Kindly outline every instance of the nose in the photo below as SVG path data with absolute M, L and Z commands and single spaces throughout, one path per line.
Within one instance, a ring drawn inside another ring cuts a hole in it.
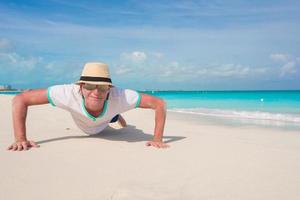
M 92 92 L 94 95 L 98 95 L 101 94 L 98 88 L 94 88 L 96 89 L 92 90 Z
M 101 92 L 98 88 L 95 88 L 92 92 L 93 95 L 98 97 L 102 97 L 103 96 L 104 97 L 105 96 L 105 92 Z

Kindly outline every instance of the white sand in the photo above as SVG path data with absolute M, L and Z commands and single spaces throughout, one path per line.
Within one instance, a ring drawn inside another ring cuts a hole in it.
M 172 113 L 168 113 L 165 135 L 165 140 L 170 140 L 171 147 L 167 149 L 157 149 L 145 146 L 145 142 L 152 137 L 154 122 L 154 112 L 147 110 L 138 109 L 129 112 L 124 115 L 129 124 L 127 128 L 117 131 L 107 129 L 102 134 L 95 137 L 88 137 L 78 129 L 67 112 L 47 105 L 31 107 L 28 114 L 27 125 L 28 138 L 40 143 L 40 148 L 22 152 L 13 152 L 5 150 L 13 141 L 13 137 L 10 96 L 0 95 L 0 192 L 0 200 L 33 199 L 88 199 L 131 199 L 169 199 L 173 200 L 182 199 L 212 199 L 249 200 L 258 199 L 265 200 L 300 199 L 300 133 L 295 131 L 288 131 L 250 127 L 234 127 L 204 124 L 200 121 L 188 120 L 186 116 L 179 117 Z

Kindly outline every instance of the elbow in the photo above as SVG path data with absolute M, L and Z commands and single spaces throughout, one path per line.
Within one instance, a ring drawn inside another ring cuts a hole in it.
M 159 99 L 157 103 L 157 108 L 158 108 L 165 111 L 167 108 L 167 104 L 163 99 Z
M 15 96 L 12 100 L 12 107 L 14 108 L 21 105 L 25 105 L 24 100 L 22 94 L 19 94 Z

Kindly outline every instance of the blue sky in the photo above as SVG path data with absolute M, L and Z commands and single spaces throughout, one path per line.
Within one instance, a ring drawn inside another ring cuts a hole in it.
M 0 0 L 0 84 L 9 84 L 16 88 L 28 88 L 47 87 L 51 85 L 74 82 L 79 78 L 83 64 L 90 61 L 101 61 L 109 64 L 113 82 L 123 88 L 161 90 L 219 90 L 300 89 L 300 2 L 295 0 L 249 1 L 234 0 L 230 1 L 113 1 L 76 1 L 64 0 L 26 1 L 16 0 L 4 1 Z

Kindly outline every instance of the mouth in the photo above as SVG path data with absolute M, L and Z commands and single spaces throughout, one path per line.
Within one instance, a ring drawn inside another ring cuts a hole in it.
M 90 99 L 95 100 L 102 100 L 104 98 L 100 97 L 90 97 Z

